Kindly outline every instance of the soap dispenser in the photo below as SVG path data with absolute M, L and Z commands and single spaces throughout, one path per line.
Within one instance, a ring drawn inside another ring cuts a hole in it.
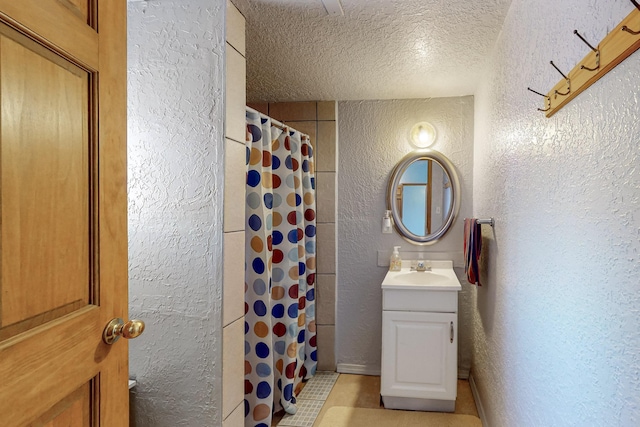
M 401 271 L 402 265 L 402 261 L 399 252 L 400 246 L 394 246 L 394 249 L 390 258 L 390 264 L 389 271 Z

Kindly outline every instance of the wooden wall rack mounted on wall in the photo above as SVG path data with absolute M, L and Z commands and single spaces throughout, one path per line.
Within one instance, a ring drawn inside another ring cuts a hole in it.
M 631 0 L 636 8 L 611 32 L 595 48 L 576 31 L 573 32 L 592 50 L 566 75 L 551 61 L 551 65 L 563 76 L 562 80 L 558 83 L 545 95 L 528 88 L 532 92 L 544 97 L 544 109 L 537 109 L 544 112 L 548 118 L 552 116 L 590 86 L 640 48 L 640 6 L 637 1 Z

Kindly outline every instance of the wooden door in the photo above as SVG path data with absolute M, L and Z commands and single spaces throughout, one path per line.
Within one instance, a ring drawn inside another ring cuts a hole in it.
M 87 426 L 124 427 L 128 425 L 128 346 L 124 339 L 110 346 L 102 342 L 103 328 L 113 317 L 127 317 L 126 118 L 126 0 L 0 0 L 0 426 Z

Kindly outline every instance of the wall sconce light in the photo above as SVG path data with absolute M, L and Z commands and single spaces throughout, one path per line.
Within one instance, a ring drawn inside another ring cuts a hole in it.
M 437 135 L 436 128 L 435 130 L 434 126 L 427 122 L 419 122 L 414 125 L 411 129 L 410 134 L 410 140 L 412 144 L 417 148 L 426 148 L 430 146 L 435 142 Z

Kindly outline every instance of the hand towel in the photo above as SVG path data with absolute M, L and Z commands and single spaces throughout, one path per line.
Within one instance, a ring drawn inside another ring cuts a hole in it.
M 481 227 L 477 222 L 476 218 L 466 218 L 464 222 L 464 246 L 465 272 L 469 283 L 481 286 L 478 261 L 480 257 L 482 240 Z

